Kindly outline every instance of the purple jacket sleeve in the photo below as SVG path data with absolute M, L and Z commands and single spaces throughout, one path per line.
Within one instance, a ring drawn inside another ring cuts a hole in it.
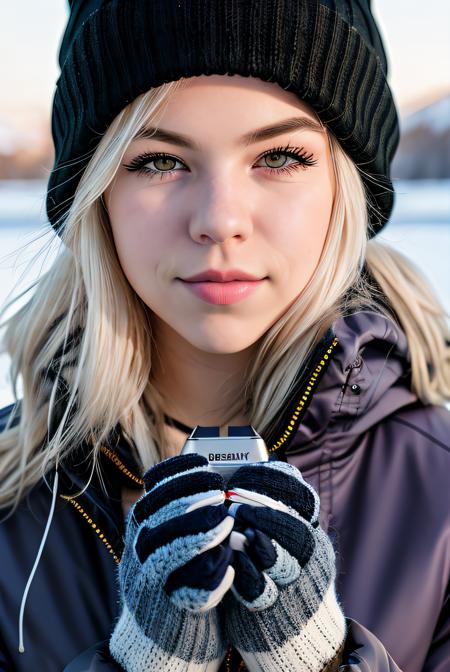
M 347 618 L 347 627 L 348 627 L 342 662 L 339 668 L 343 672 L 401 672 L 400 668 L 397 666 L 379 639 L 363 626 L 353 619 Z
M 449 584 L 446 597 L 441 610 L 439 619 L 434 632 L 432 642 L 421 672 L 448 672 L 450 669 L 450 584 Z
M 354 620 L 347 618 L 348 632 L 345 644 L 341 672 L 402 672 L 389 655 L 382 644 L 370 631 Z M 450 668 L 450 594 L 447 594 L 427 655 L 420 672 L 449 672 Z

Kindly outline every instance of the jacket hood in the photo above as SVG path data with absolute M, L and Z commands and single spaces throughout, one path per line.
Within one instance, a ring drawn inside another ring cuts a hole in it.
M 390 319 L 378 313 L 366 310 L 338 319 L 332 327 L 337 343 L 334 353 L 305 413 L 287 453 L 296 454 L 313 447 L 329 445 L 333 452 L 347 450 L 359 435 L 397 410 L 418 401 L 411 389 L 411 369 L 409 360 L 407 339 L 402 329 Z

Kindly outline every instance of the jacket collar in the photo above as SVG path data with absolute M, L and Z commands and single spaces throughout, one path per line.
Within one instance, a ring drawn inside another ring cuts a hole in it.
M 358 437 L 399 409 L 417 403 L 417 396 L 411 391 L 411 370 L 406 336 L 399 326 L 386 316 L 370 310 L 363 310 L 337 320 L 333 326 L 338 343 L 332 360 L 304 416 L 288 452 L 288 456 L 311 451 L 311 461 L 319 459 L 314 453 L 314 449 L 327 450 L 335 457 L 352 449 Z

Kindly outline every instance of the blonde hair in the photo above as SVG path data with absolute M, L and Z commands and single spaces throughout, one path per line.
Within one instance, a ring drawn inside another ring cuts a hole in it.
M 182 80 L 162 85 L 138 97 L 119 113 L 104 134 L 83 173 L 65 223 L 61 248 L 49 271 L 41 277 L 30 300 L 5 322 L 4 348 L 11 357 L 11 378 L 15 392 L 18 378 L 22 377 L 23 394 L 19 424 L 8 428 L 0 435 L 0 507 L 15 507 L 30 488 L 83 441 L 88 446 L 93 470 L 98 468 L 98 452 L 118 423 L 130 441 L 130 448 L 146 469 L 166 455 L 161 398 L 151 379 L 153 347 L 150 311 L 130 286 L 119 264 L 102 195 L 112 182 L 128 144 L 145 123 L 156 120 L 172 93 L 182 84 Z M 228 417 L 245 408 L 253 424 L 263 435 L 285 404 L 298 369 L 338 315 L 369 305 L 397 320 L 407 334 L 412 370 L 412 387 L 423 403 L 441 403 L 450 396 L 450 358 L 445 314 L 421 275 L 404 256 L 374 240 L 368 241 L 367 203 L 359 171 L 332 134 L 328 133 L 337 186 L 328 233 L 317 269 L 301 296 L 265 334 L 245 376 L 242 393 Z

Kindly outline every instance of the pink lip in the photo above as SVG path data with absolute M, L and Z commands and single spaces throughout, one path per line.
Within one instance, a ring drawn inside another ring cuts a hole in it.
M 216 282 L 208 281 L 202 282 L 182 281 L 185 287 L 192 291 L 196 296 L 204 301 L 212 304 L 221 305 L 236 303 L 244 299 L 254 292 L 265 280 L 237 280 L 225 282 Z
M 260 276 L 258 277 L 237 269 L 231 269 L 224 271 L 209 269 L 209 270 L 196 274 L 187 278 L 182 278 L 183 281 L 188 282 L 202 282 L 206 281 L 213 282 L 219 282 L 221 283 L 239 280 L 240 281 L 254 281 L 261 280 Z

